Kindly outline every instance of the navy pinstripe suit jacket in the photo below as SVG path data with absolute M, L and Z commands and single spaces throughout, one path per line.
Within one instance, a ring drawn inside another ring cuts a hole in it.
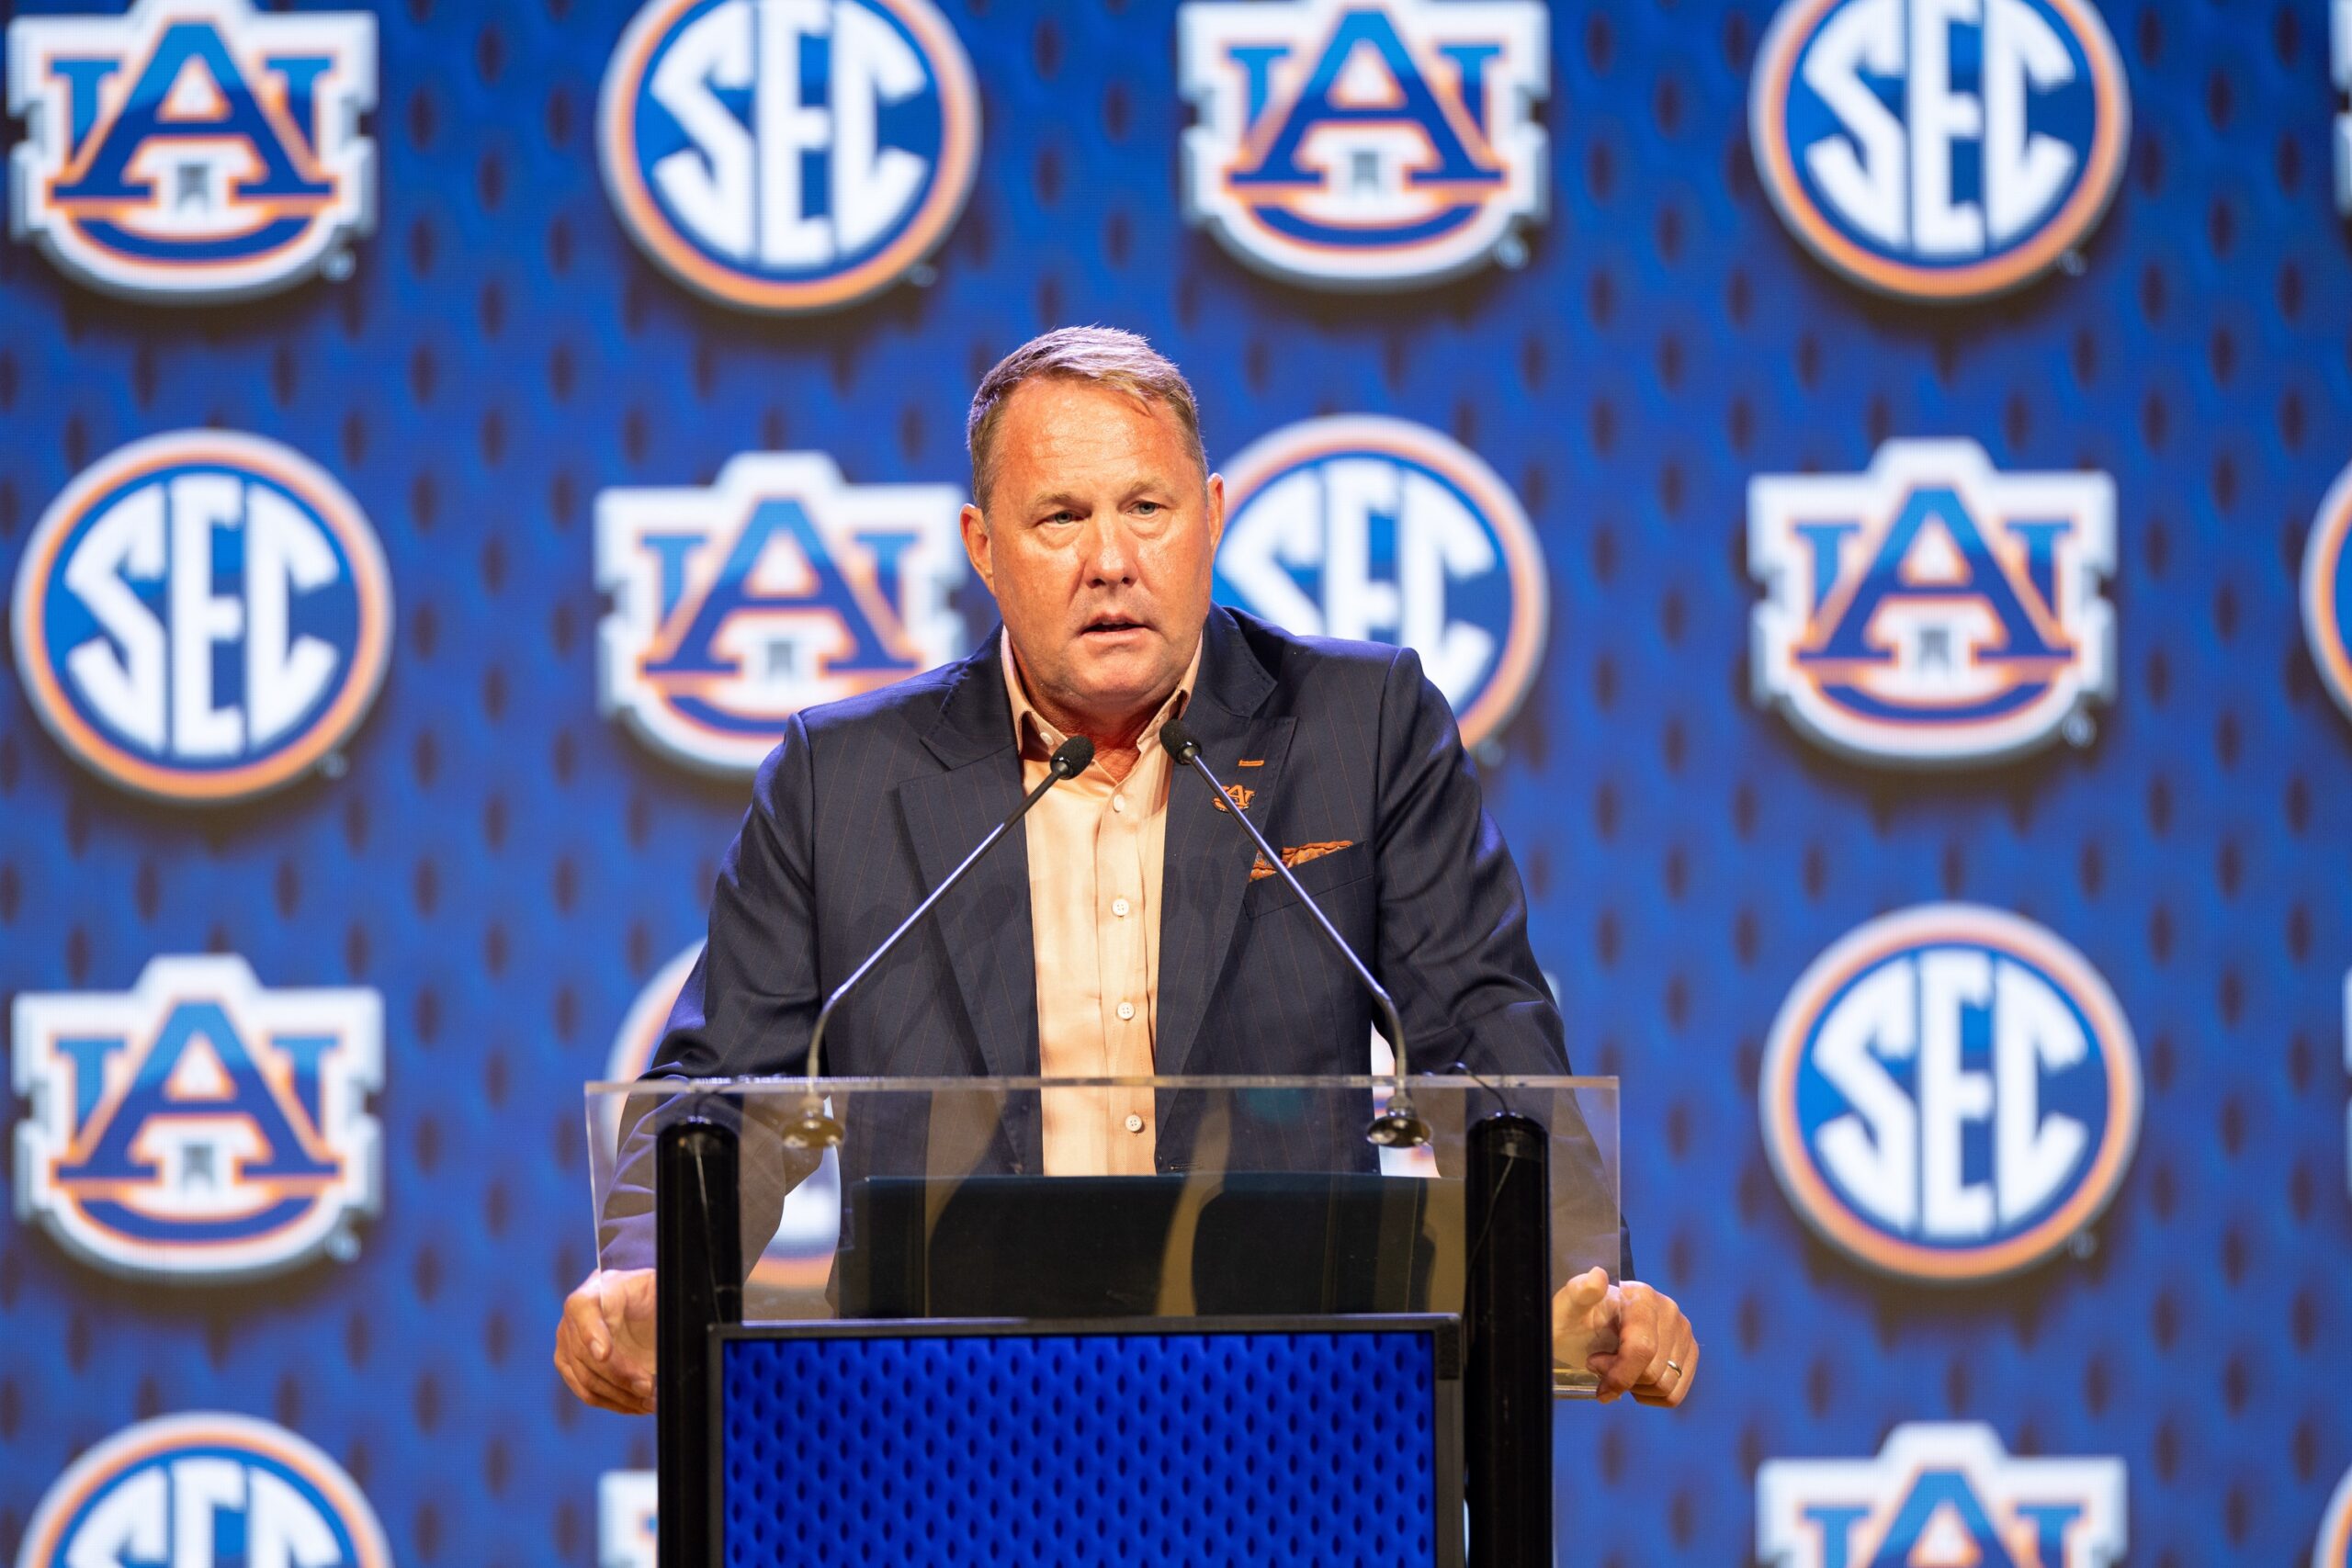
M 1417 1071 L 1464 1064 L 1482 1075 L 1566 1073 L 1563 1023 L 1528 945 L 1521 878 L 1482 801 L 1449 708 L 1408 649 L 1293 636 L 1246 615 L 1214 607 L 1186 722 L 1218 777 L 1253 788 L 1250 812 L 1275 847 L 1347 842 L 1297 867 L 1298 877 L 1393 994 Z M 967 658 L 878 692 L 800 714 L 758 773 L 751 808 L 718 876 L 706 951 L 682 990 L 648 1077 L 798 1074 L 820 1002 L 1022 797 L 1022 773 L 996 637 Z M 1171 778 L 1165 839 L 1156 1066 L 1162 1075 L 1364 1073 L 1374 1008 L 1280 877 L 1250 878 L 1255 850 L 1197 777 Z M 834 1014 L 825 1042 L 827 1076 L 1035 1076 L 1039 1066 L 1025 840 L 1017 827 Z M 1305 1169 L 1372 1160 L 1358 1107 L 1340 1125 L 1294 1130 L 1289 1156 L 1260 1162 Z M 978 1168 L 1035 1172 L 1041 1161 L 1035 1111 L 1008 1115 Z M 1193 1129 L 1164 1105 L 1156 1145 L 1162 1169 L 1184 1169 Z M 869 1168 L 855 1135 L 844 1156 Z
M 1349 846 L 1302 863 L 1296 874 L 1394 996 L 1416 1066 L 1431 1071 L 1459 1060 L 1481 1073 L 1565 1073 L 1563 1026 L 1525 938 L 1523 889 L 1458 739 L 1452 713 L 1408 649 L 1294 637 L 1250 616 L 1215 607 L 1186 722 L 1218 777 L 1251 787 L 1250 816 L 1276 847 L 1344 841 Z M 798 1073 L 820 1001 L 1022 797 L 1022 773 L 997 645 L 998 632 L 968 658 L 873 694 L 800 714 L 758 773 L 751 810 L 718 874 L 707 950 L 681 993 L 653 1069 L 691 1076 Z M 1371 1002 L 1280 878 L 1250 878 L 1255 851 L 1197 777 L 1171 779 L 1165 840 L 1156 1064 L 1161 1074 L 1362 1074 L 1374 1020 Z M 835 1015 L 828 1031 L 825 1071 L 843 1076 L 1035 1075 L 1039 1067 L 1025 841 L 1018 826 Z

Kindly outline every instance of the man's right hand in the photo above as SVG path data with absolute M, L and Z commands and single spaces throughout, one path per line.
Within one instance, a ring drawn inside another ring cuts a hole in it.
M 567 1299 L 557 1336 L 553 1362 L 570 1388 L 586 1404 L 624 1414 L 647 1415 L 654 1410 L 655 1333 L 654 1270 L 639 1269 L 594 1271 Z

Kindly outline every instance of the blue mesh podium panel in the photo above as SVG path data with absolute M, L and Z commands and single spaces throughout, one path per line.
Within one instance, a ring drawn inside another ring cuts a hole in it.
M 722 1560 L 729 1564 L 1423 1563 L 1435 1562 L 1441 1415 L 1436 1341 L 1427 1332 L 1336 1332 L 912 1336 L 752 1337 L 725 1340 L 719 1359 Z

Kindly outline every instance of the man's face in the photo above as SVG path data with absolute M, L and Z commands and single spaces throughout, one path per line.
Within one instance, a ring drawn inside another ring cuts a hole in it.
M 1080 721 L 1107 735 L 1144 721 L 1182 679 L 1197 646 L 1210 601 L 1211 568 L 1225 518 L 1222 478 L 1202 475 L 1173 413 L 1159 402 L 1085 381 L 1042 378 L 1019 386 L 1004 405 L 998 431 L 992 494 L 962 510 L 962 534 L 973 565 L 994 594 L 1034 701 L 1063 728 Z

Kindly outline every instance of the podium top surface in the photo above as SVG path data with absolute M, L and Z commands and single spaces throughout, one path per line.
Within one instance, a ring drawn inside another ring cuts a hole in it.
M 704 1232 L 726 1231 L 716 1255 L 743 1281 L 745 1319 L 998 1316 L 1025 1318 L 1459 1312 L 1480 1235 L 1474 1223 L 1507 1182 L 1542 1179 L 1549 1239 L 1514 1244 L 1544 1247 L 1555 1289 L 1596 1266 L 1621 1279 L 1626 1267 L 1619 1202 L 1617 1080 L 1604 1077 L 1413 1077 L 1401 1098 L 1391 1077 L 1310 1077 L 653 1079 L 589 1085 L 585 1099 L 599 1265 L 617 1270 L 657 1264 L 656 1173 L 692 1183 Z

